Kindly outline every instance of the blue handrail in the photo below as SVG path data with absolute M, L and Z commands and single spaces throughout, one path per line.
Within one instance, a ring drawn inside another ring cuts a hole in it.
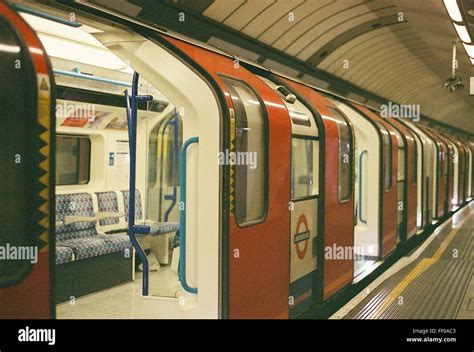
M 136 148 L 137 112 L 137 103 L 140 101 L 151 101 L 154 97 L 147 95 L 141 96 L 137 95 L 138 87 L 139 74 L 134 72 L 132 84 L 131 107 L 127 90 L 125 90 L 127 122 L 128 126 L 130 166 L 129 189 L 128 220 L 128 235 L 133 246 L 141 258 L 143 266 L 142 287 L 142 296 L 148 296 L 149 286 L 149 267 L 147 257 L 136 238 L 136 234 L 149 234 L 150 230 L 150 226 L 135 225 L 135 208 L 136 176 Z
M 78 27 L 82 26 L 80 23 L 72 21 L 56 16 L 47 13 L 34 9 L 22 5 L 11 3 L 9 1 L 9 5 L 17 11 L 33 15 L 37 17 L 38 17 L 56 22 L 62 24 L 72 27 L 78 28 Z
M 167 122 L 164 129 L 165 132 L 168 125 L 174 125 L 174 138 L 173 145 L 174 143 L 173 154 L 173 161 L 174 175 L 176 175 L 178 171 L 178 164 L 177 159 L 179 144 L 178 138 L 179 136 L 179 115 L 175 109 L 175 115 L 173 119 Z M 172 202 L 166 212 L 165 211 L 164 221 L 167 222 L 170 214 L 172 210 L 176 204 L 177 200 L 177 186 L 175 181 L 173 178 L 173 191 L 172 195 L 165 195 L 165 200 L 171 200 Z
M 53 72 L 56 74 L 73 77 L 83 79 L 100 82 L 103 83 L 108 83 L 116 85 L 128 87 L 132 87 L 132 85 L 126 82 L 119 81 L 101 77 L 98 77 L 81 73 L 80 71 L 70 71 L 58 69 L 54 69 Z
M 362 218 L 362 165 L 363 157 L 366 153 L 367 155 L 367 150 L 363 150 L 365 151 L 362 151 L 359 157 L 359 192 L 358 201 L 359 215 L 359 219 L 362 223 L 366 224 L 368 222 Z
M 199 142 L 199 137 L 191 137 L 184 143 L 180 152 L 180 185 L 181 189 L 180 196 L 180 253 L 179 274 L 181 283 L 184 289 L 188 292 L 196 294 L 198 293 L 198 289 L 188 285 L 186 277 L 186 184 L 187 162 L 187 150 L 190 145 Z

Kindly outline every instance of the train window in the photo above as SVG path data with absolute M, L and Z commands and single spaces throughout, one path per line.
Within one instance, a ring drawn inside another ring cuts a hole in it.
M 418 167 L 417 162 L 417 145 L 415 137 L 410 131 L 407 131 L 407 132 L 410 136 L 413 142 L 412 147 L 412 161 L 411 159 L 412 165 L 412 175 L 411 182 L 412 184 L 416 184 L 417 182 L 417 171 Z
M 352 189 L 352 155 L 351 157 L 352 149 L 352 136 L 349 125 L 341 113 L 337 110 L 330 107 L 333 117 L 336 121 L 339 134 L 339 159 L 338 166 L 339 164 L 338 177 L 338 194 L 340 202 L 350 201 Z
M 310 117 L 306 114 L 303 112 L 298 111 L 291 109 L 289 109 L 289 114 L 293 124 L 305 126 L 309 127 L 311 126 Z
M 398 166 L 397 171 L 398 169 L 397 181 L 403 181 L 405 178 L 405 148 L 402 147 L 401 149 L 399 146 L 398 151 Z
M 234 159 L 235 209 L 234 213 L 237 222 L 240 226 L 253 224 L 263 221 L 266 211 L 267 192 L 266 188 L 267 180 L 267 134 L 268 125 L 262 102 L 254 90 L 249 87 L 245 82 L 222 75 L 222 79 L 230 94 L 234 105 L 235 119 L 235 146 Z
M 442 169 L 443 165 L 444 155 L 441 144 L 438 143 L 438 160 L 437 164 L 438 172 L 438 181 L 442 176 L 444 174 Z
M 168 187 L 179 186 L 179 153 L 182 143 L 182 121 L 179 117 L 177 121 L 178 125 L 178 132 L 175 131 L 176 125 L 176 118 L 174 113 L 172 117 L 166 118 L 159 124 L 153 128 L 150 134 L 149 144 L 148 167 L 148 188 L 159 187 Z M 178 140 L 174 139 L 177 134 Z
M 90 179 L 90 165 L 91 143 L 90 139 L 88 137 L 78 136 L 62 136 L 57 136 L 56 141 L 56 185 L 68 185 L 87 184 Z
M 318 154 L 317 150 L 318 142 L 310 139 L 296 138 L 292 138 L 292 149 L 291 172 L 291 198 L 294 200 L 316 195 L 318 191 L 318 176 L 317 172 Z
M 383 124 L 377 121 L 376 122 L 381 132 L 382 138 L 382 159 L 383 161 L 382 172 L 383 186 L 385 191 L 391 189 L 392 185 L 391 179 L 392 175 L 392 169 L 391 165 L 392 161 L 391 156 L 392 156 L 391 151 L 391 138 L 387 130 Z

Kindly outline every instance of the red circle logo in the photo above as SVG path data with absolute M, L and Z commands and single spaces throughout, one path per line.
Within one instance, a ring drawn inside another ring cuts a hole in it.
M 297 224 L 295 239 L 295 243 L 296 253 L 297 255 L 300 260 L 304 259 L 305 256 L 307 251 L 308 245 L 309 234 L 307 220 L 305 215 L 303 214 L 302 213 L 299 217 Z M 299 235 L 304 235 L 302 234 L 307 234 L 307 238 L 303 240 L 296 241 L 296 237 Z M 300 246 L 303 241 L 304 245 L 302 249 Z

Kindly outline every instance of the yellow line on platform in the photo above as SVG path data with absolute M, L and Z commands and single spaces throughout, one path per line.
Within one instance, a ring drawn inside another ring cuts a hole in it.
M 469 218 L 467 215 L 459 224 L 456 224 L 457 227 L 452 229 L 448 236 L 443 241 L 440 246 L 432 257 L 422 259 L 398 284 L 383 300 L 377 308 L 372 311 L 368 318 L 369 319 L 379 319 L 392 303 L 399 299 L 404 290 L 409 286 L 411 282 L 424 272 L 432 265 L 438 261 L 461 227 Z

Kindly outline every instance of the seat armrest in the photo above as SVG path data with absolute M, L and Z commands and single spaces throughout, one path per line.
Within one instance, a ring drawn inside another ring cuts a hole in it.
M 96 217 L 84 216 L 76 216 L 72 215 L 70 216 L 65 216 L 64 219 L 64 224 L 67 225 L 74 223 L 81 222 L 96 222 L 97 220 L 97 218 Z
M 110 218 L 118 218 L 126 216 L 124 212 L 99 212 L 97 213 L 96 214 L 96 220 L 98 221 Z

